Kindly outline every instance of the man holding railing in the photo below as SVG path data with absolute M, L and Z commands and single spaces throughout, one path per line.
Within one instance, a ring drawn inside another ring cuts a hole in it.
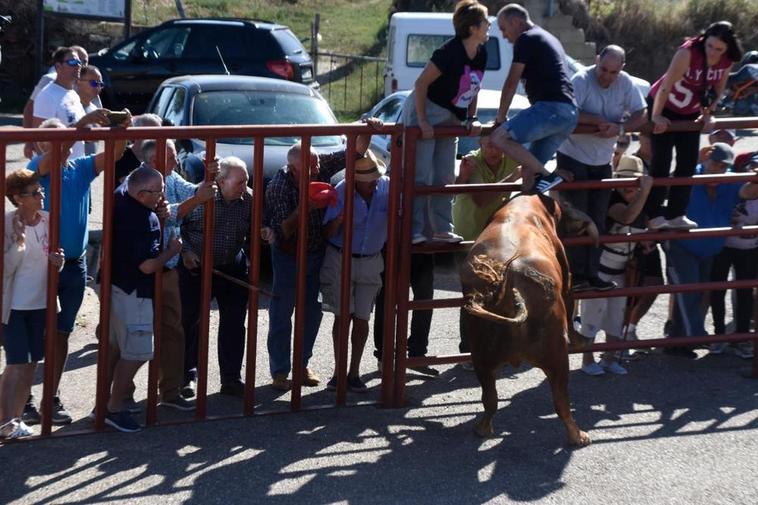
M 269 361 L 273 388 L 286 392 L 292 385 L 288 377 L 291 370 L 291 356 L 292 315 L 295 307 L 297 270 L 306 267 L 305 322 L 303 362 L 304 368 L 304 385 L 314 387 L 320 383 L 319 377 L 307 366 L 311 355 L 322 317 L 321 306 L 318 300 L 320 284 L 320 272 L 324 256 L 325 243 L 323 229 L 324 209 L 312 204 L 309 209 L 307 225 L 308 231 L 306 265 L 297 265 L 296 256 L 299 204 L 299 178 L 307 176 L 309 180 L 327 182 L 338 172 L 346 167 L 347 151 L 342 151 L 320 156 L 311 148 L 309 167 L 302 166 L 301 143 L 291 147 L 287 156 L 287 165 L 278 171 L 266 189 L 266 207 L 270 214 L 269 225 L 273 238 L 271 249 L 273 272 L 273 290 L 277 297 L 272 299 L 269 309 L 270 324 L 268 338 Z M 356 151 L 350 154 L 357 159 L 362 158 L 370 145 L 371 134 L 364 134 L 356 137 Z M 372 128 L 382 127 L 382 122 L 374 117 L 364 121 Z

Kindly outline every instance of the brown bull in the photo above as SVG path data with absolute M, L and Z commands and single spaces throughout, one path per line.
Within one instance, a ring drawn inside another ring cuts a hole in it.
M 551 386 L 555 410 L 566 426 L 570 444 L 582 446 L 590 443 L 590 437 L 578 428 L 571 414 L 568 393 L 568 341 L 579 348 L 586 346 L 586 340 L 574 330 L 571 322 L 573 303 L 569 291 L 571 284 L 568 262 L 558 234 L 575 234 L 585 232 L 597 238 L 597 230 L 587 216 L 564 205 L 563 211 L 556 201 L 543 195 L 522 195 L 513 199 L 495 214 L 470 251 L 461 269 L 462 288 L 465 300 L 463 322 L 468 332 L 473 365 L 482 388 L 482 397 L 485 413 L 475 426 L 476 433 L 482 437 L 493 435 L 492 419 L 497 409 L 496 371 L 507 362 L 516 368 L 524 360 L 543 370 Z

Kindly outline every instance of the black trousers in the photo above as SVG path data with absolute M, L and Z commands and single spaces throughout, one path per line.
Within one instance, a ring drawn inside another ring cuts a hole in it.
M 245 345 L 245 321 L 248 299 L 248 290 L 217 275 L 213 275 L 211 297 L 216 299 L 219 311 L 219 322 L 217 346 L 221 383 L 239 381 Z M 178 267 L 182 304 L 182 322 L 185 334 L 185 384 L 196 377 L 200 312 L 201 284 L 200 269 L 190 271 L 180 263 Z M 213 267 L 221 272 L 246 282 L 248 279 L 245 253 L 241 251 L 232 264 Z
M 711 271 L 711 281 L 717 282 L 727 280 L 730 268 L 735 267 L 735 280 L 744 280 L 755 279 L 758 272 L 758 263 L 757 259 L 758 249 L 739 249 L 728 247 L 724 247 L 714 260 Z M 736 289 L 735 330 L 739 333 L 747 333 L 750 329 L 750 323 L 753 311 L 753 289 Z M 710 303 L 713 317 L 715 334 L 725 334 L 725 290 L 715 290 L 711 292 Z
M 411 254 L 410 285 L 414 300 L 431 299 L 434 293 L 434 256 L 429 254 Z M 408 341 L 408 357 L 414 357 L 426 356 L 433 310 L 417 310 L 412 312 L 410 330 Z M 382 356 L 384 327 L 384 286 L 377 295 L 374 319 L 374 356 L 381 360 Z M 382 272 L 382 284 L 385 285 L 385 273 Z
M 670 176 L 670 170 L 673 157 L 673 150 L 676 149 L 676 163 L 673 177 L 689 177 L 693 175 L 698 161 L 699 151 L 700 132 L 666 132 L 659 134 L 651 134 L 652 159 L 649 175 L 658 178 L 666 178 Z M 668 219 L 684 215 L 689 201 L 691 190 L 691 186 L 654 186 L 651 190 L 645 206 L 645 211 L 649 218 L 661 216 Z M 675 113 L 664 108 L 662 115 L 671 120 L 680 120 L 693 121 L 698 115 L 684 115 Z M 648 99 L 648 112 L 652 113 L 652 100 Z M 668 198 L 667 207 L 663 207 L 664 200 Z

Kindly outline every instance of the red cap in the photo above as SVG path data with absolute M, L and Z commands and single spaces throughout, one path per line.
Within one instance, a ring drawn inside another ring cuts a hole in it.
M 328 183 L 317 181 L 313 181 L 309 183 L 309 198 L 312 204 L 319 208 L 323 208 L 327 206 L 335 206 L 338 201 L 338 195 L 336 189 Z

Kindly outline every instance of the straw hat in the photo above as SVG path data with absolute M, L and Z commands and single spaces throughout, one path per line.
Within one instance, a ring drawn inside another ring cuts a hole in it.
M 644 165 L 642 160 L 636 156 L 625 155 L 620 158 L 617 166 L 614 172 L 614 177 L 619 178 L 634 178 L 644 175 Z
M 386 166 L 382 161 L 378 159 L 372 151 L 368 149 L 363 157 L 355 161 L 355 182 L 371 182 L 380 178 L 384 175 Z

